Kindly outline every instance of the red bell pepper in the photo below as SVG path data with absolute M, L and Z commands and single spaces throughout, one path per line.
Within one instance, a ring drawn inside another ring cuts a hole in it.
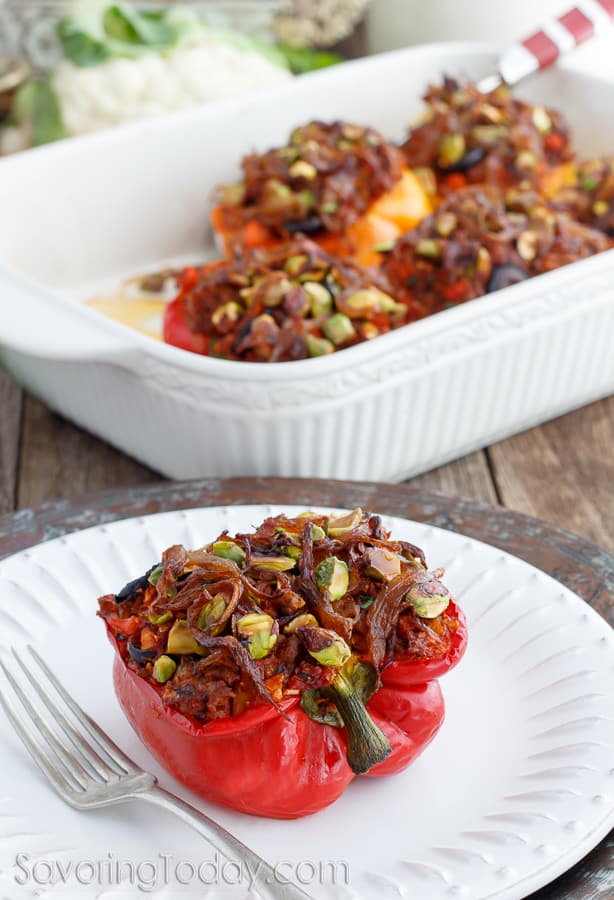
M 250 814 L 291 819 L 316 812 L 335 801 L 357 775 L 379 777 L 401 772 L 421 753 L 443 724 L 444 702 L 437 678 L 458 663 L 467 641 L 465 618 L 440 580 L 443 570 L 427 571 L 422 551 L 410 544 L 390 541 L 378 517 L 358 509 L 336 517 L 308 513 L 291 520 L 284 516 L 267 519 L 254 534 L 231 537 L 226 532 L 205 548 L 190 552 L 178 544 L 166 550 L 160 562 L 116 593 L 100 597 L 100 613 L 115 651 L 114 680 L 118 700 L 135 731 L 170 774 L 210 801 Z
M 246 813 L 276 818 L 296 818 L 316 812 L 334 802 L 356 776 L 347 761 L 348 748 L 346 730 L 314 721 L 303 710 L 296 695 L 280 701 L 281 713 L 272 706 L 259 704 L 235 716 L 201 723 L 165 705 L 157 688 L 128 667 L 120 655 L 118 643 L 112 629 L 106 630 L 117 653 L 114 665 L 114 687 L 124 713 L 139 736 L 164 768 L 193 791 L 211 801 Z M 406 768 L 425 748 L 439 730 L 444 718 L 444 700 L 437 681 L 416 685 L 411 680 L 415 673 L 414 663 L 395 663 L 395 686 L 384 683 L 367 704 L 369 716 L 390 741 L 391 755 L 365 773 L 372 777 L 395 774 Z M 400 685 L 405 667 L 411 683 Z
M 454 601 L 450 600 L 448 609 L 452 615 L 458 619 L 459 625 L 451 639 L 450 649 L 442 656 L 432 656 L 403 660 L 393 660 L 382 672 L 382 681 L 384 685 L 392 685 L 402 687 L 424 683 L 442 676 L 459 662 L 465 651 L 467 643 L 467 629 L 464 614 Z
M 163 321 L 163 337 L 165 342 L 181 349 L 206 356 L 208 349 L 208 339 L 206 335 L 195 333 L 190 330 L 185 320 L 184 302 L 178 298 L 168 303 L 165 311 Z

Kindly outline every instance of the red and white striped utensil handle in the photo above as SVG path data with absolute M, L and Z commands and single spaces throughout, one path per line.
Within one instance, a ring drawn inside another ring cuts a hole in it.
M 581 0 L 577 5 L 559 18 L 551 20 L 535 33 L 521 42 L 515 43 L 502 53 L 499 64 L 499 75 L 508 84 L 513 85 L 534 72 L 549 67 L 562 55 L 567 53 L 606 27 L 611 25 L 614 18 L 614 0 Z

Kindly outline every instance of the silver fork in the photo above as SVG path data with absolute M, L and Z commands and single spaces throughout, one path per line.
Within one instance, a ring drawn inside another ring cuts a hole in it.
M 0 688 L 0 705 L 36 763 L 65 802 L 79 810 L 94 809 L 133 799 L 141 799 L 172 812 L 206 838 L 215 849 L 229 859 L 239 862 L 254 881 L 258 896 L 266 900 L 309 900 L 309 895 L 294 884 L 279 878 L 273 867 L 212 819 L 159 786 L 155 777 L 135 764 L 73 699 L 37 652 L 29 644 L 27 648 L 38 667 L 38 677 L 14 648 L 12 653 L 21 670 L 51 716 L 52 726 L 48 718 L 41 714 L 17 679 L 1 660 L 0 666 L 22 708 L 21 716 L 5 692 Z M 45 743 L 35 736 L 30 726 L 24 722 L 24 712 Z M 63 702 L 63 706 L 49 693 L 49 685 Z M 66 707 L 72 713 L 78 729 L 65 713 Z

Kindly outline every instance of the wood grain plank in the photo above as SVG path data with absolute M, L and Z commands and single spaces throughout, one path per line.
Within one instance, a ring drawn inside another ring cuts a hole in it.
M 499 494 L 505 506 L 540 518 L 612 550 L 614 546 L 614 400 L 613 396 L 492 446 L 488 452 Z
M 17 498 L 17 508 L 36 505 L 55 498 L 66 498 L 114 486 L 140 484 L 161 479 L 159 475 L 53 413 L 33 397 L 25 396 L 24 403 L 21 452 Z
M 0 513 L 12 512 L 15 508 L 16 498 L 16 490 L 21 424 L 22 400 L 22 390 L 8 373 L 0 371 L 0 451 Z
M 482 451 L 478 451 L 456 461 L 423 474 L 410 480 L 412 486 L 428 490 L 436 490 L 451 496 L 462 496 L 494 504 L 498 503 L 497 494 L 486 454 Z

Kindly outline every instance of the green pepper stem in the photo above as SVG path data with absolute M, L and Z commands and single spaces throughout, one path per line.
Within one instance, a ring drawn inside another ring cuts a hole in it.
M 373 766 L 387 758 L 392 751 L 389 741 L 382 731 L 375 725 L 358 693 L 346 677 L 340 671 L 335 677 L 331 685 L 332 697 L 347 730 L 348 742 L 347 759 L 351 769 L 357 775 L 365 773 Z

